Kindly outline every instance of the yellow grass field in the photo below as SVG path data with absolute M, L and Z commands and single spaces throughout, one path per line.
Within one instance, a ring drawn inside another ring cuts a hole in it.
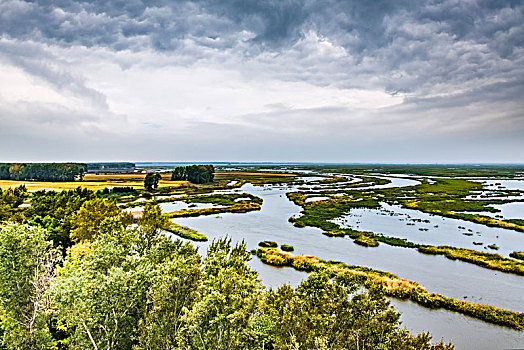
M 105 187 L 120 186 L 126 186 L 136 188 L 143 188 L 143 181 L 146 174 L 105 174 L 101 175 L 91 174 L 86 174 L 83 181 L 67 182 L 40 182 L 24 181 L 0 180 L 0 188 L 4 189 L 18 186 L 24 184 L 29 191 L 46 190 L 65 190 L 74 189 L 79 186 L 94 190 L 104 189 Z M 184 181 L 170 181 L 171 173 L 167 173 L 162 175 L 162 179 L 159 184 L 159 187 L 177 187 L 187 183 Z
M 146 174 L 136 173 L 131 174 L 85 174 L 83 181 L 67 182 L 40 182 L 26 181 L 0 180 L 0 188 L 3 189 L 15 187 L 24 184 L 29 191 L 46 190 L 65 190 L 74 189 L 79 186 L 94 190 L 104 189 L 105 187 L 120 186 L 126 186 L 141 189 L 143 188 L 143 182 Z M 264 183 L 270 179 L 286 177 L 287 178 L 297 176 L 294 174 L 259 172 L 216 172 L 215 179 L 220 181 L 245 180 L 255 183 Z M 171 173 L 162 173 L 162 179 L 159 184 L 159 187 L 180 187 L 189 183 L 185 181 L 170 181 Z M 195 185 L 198 186 L 210 186 L 208 185 Z

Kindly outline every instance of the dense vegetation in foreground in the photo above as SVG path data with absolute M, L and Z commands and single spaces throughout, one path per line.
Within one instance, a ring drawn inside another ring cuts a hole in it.
M 430 293 L 417 283 L 412 281 L 402 279 L 393 274 L 365 267 L 346 264 L 342 262 L 322 260 L 312 256 L 295 256 L 271 247 L 263 247 L 256 250 L 256 255 L 265 263 L 275 266 L 289 266 L 302 271 L 327 273 L 333 276 L 343 276 L 347 278 L 360 278 L 365 288 L 377 288 L 377 284 L 382 287 L 386 295 L 404 299 L 409 299 L 424 306 L 432 308 L 442 308 L 464 314 L 484 321 L 517 329 L 524 329 L 524 313 L 520 313 L 501 309 L 489 305 L 475 304 L 450 298 L 434 293 Z
M 116 216 L 106 218 L 98 224 L 90 240 L 82 240 L 70 247 L 64 260 L 49 240 L 46 229 L 17 224 L 3 225 L 0 230 L 0 303 L 3 346 L 9 349 L 286 349 L 450 349 L 451 345 L 430 345 L 428 334 L 413 336 L 399 326 L 399 315 L 391 308 L 381 287 L 362 289 L 365 281 L 357 276 L 334 275 L 321 271 L 314 273 L 296 289 L 285 285 L 276 290 L 264 290 L 256 274 L 246 264 L 250 257 L 243 243 L 232 246 L 228 239 L 213 241 L 203 260 L 191 244 L 171 240 L 161 234 L 165 221 L 158 207 L 148 206 L 137 227 L 131 228 Z

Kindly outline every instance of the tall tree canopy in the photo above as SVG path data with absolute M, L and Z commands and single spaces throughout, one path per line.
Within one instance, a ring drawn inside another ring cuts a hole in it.
M 175 181 L 188 181 L 192 183 L 198 184 L 202 184 L 212 182 L 214 179 L 214 174 L 215 170 L 213 165 L 190 165 L 192 166 L 181 167 L 177 167 L 173 170 L 171 179 Z
M 144 181 L 144 187 L 147 191 L 151 192 L 158 187 L 159 182 L 161 179 L 161 175 L 158 173 L 149 173 L 145 176 Z

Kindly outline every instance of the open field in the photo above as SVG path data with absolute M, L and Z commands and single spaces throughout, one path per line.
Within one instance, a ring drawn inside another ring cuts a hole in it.
M 0 180 L 0 189 L 14 188 L 21 185 L 25 185 L 28 191 L 32 192 L 40 190 L 65 190 L 74 189 L 79 186 L 87 188 L 91 190 L 98 190 L 114 186 L 127 186 L 142 190 L 144 178 L 146 174 L 136 173 L 134 174 L 85 174 L 83 181 L 65 182 L 48 182 L 28 181 Z M 265 183 L 286 182 L 293 179 L 296 175 L 292 174 L 257 172 L 217 172 L 215 175 L 216 182 L 220 184 L 235 180 L 242 184 L 248 181 L 254 183 Z M 162 179 L 159 184 L 159 188 L 168 187 L 180 187 L 189 183 L 186 181 L 171 181 L 171 172 L 166 173 L 162 173 Z M 201 187 L 208 187 L 211 185 L 191 185 Z
M 4 189 L 16 187 L 21 185 L 25 185 L 28 191 L 49 190 L 65 190 L 74 189 L 80 186 L 93 190 L 98 190 L 106 188 L 104 187 L 123 186 L 132 187 L 138 189 L 143 188 L 143 180 L 146 174 L 105 174 L 101 175 L 91 174 L 86 174 L 83 181 L 67 182 L 40 182 L 26 181 L 0 180 L 0 188 Z M 187 183 L 184 181 L 171 181 L 170 179 L 171 173 L 162 174 L 162 179 L 159 184 L 159 187 L 178 187 Z

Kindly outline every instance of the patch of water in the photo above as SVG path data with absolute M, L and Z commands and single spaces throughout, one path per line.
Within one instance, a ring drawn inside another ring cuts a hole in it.
M 524 332 L 514 330 L 504 327 L 496 326 L 465 316 L 461 314 L 440 309 L 435 310 L 421 307 L 413 302 L 396 299 L 391 298 L 390 301 L 397 311 L 402 312 L 401 319 L 402 323 L 412 334 L 416 334 L 424 332 L 430 332 L 433 337 L 432 344 L 442 340 L 445 342 L 453 342 L 456 350 L 482 350 L 505 349 L 521 349 L 524 344 Z
M 441 217 L 424 213 L 414 210 L 401 208 L 400 206 L 390 205 L 383 203 L 381 209 L 354 209 L 347 215 L 332 221 L 344 227 L 348 227 L 358 230 L 379 233 L 389 236 L 407 239 L 415 243 L 434 245 L 447 245 L 487 252 L 492 252 L 507 256 L 513 251 L 524 249 L 524 233 L 500 228 L 486 226 L 461 220 Z M 498 245 L 498 250 L 489 249 L 488 245 Z
M 354 244 L 351 239 L 326 237 L 316 228 L 296 228 L 287 221 L 288 218 L 297 214 L 300 208 L 288 200 L 285 195 L 286 191 L 281 189 L 273 189 L 265 192 L 262 187 L 247 184 L 242 187 L 244 191 L 263 198 L 262 210 L 238 215 L 229 213 L 213 216 L 172 219 L 178 224 L 192 228 L 206 235 L 211 240 L 218 237 L 230 236 L 234 242 L 245 240 L 249 249 L 256 248 L 259 241 L 272 240 L 282 244 L 292 244 L 295 248 L 295 254 L 313 255 L 325 260 L 339 260 L 351 264 L 366 266 L 395 274 L 400 277 L 419 282 L 431 292 L 441 293 L 446 296 L 462 299 L 466 297 L 468 301 L 484 303 L 511 310 L 524 311 L 524 279 L 518 276 L 485 269 L 472 264 L 450 260 L 442 256 L 424 255 L 412 249 L 388 246 L 383 244 L 375 248 L 367 248 Z M 194 243 L 205 251 L 210 242 Z
M 483 183 L 483 184 L 486 189 L 493 190 L 497 189 L 514 190 L 520 190 L 524 191 L 524 179 L 514 179 L 510 180 L 473 180 L 475 181 Z

